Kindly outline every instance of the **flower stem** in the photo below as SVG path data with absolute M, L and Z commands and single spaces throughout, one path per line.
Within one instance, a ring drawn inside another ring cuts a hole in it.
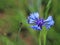
M 43 33 L 43 37 L 44 41 L 43 39 L 43 45 L 46 45 L 46 39 L 47 31 L 45 31 L 44 35 Z
M 41 45 L 41 34 L 39 34 L 39 45 Z
M 21 42 L 20 35 L 21 30 L 21 26 L 19 24 L 17 33 L 16 38 L 17 45 L 18 45 L 22 44 L 19 42 Z
M 39 45 L 46 45 L 46 40 L 47 30 L 43 28 L 44 29 L 40 31 L 39 38 Z

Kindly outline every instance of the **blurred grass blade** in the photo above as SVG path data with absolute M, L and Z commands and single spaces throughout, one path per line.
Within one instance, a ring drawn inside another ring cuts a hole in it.
M 47 18 L 49 10 L 51 6 L 52 0 L 49 0 L 47 5 L 46 7 L 45 16 L 45 20 Z
M 1 35 L 0 36 L 0 41 L 2 41 L 4 45 L 17 45 L 15 44 L 17 43 L 13 42 L 6 37 Z

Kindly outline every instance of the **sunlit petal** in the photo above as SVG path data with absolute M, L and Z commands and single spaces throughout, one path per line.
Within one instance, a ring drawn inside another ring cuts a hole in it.
M 38 19 L 39 19 L 39 13 L 37 11 L 35 14 L 34 12 L 34 17 Z
M 39 19 L 39 15 L 38 12 L 33 12 L 35 13 L 31 13 L 29 17 L 29 18 L 34 19 L 34 20 Z
M 52 16 L 50 16 L 44 21 L 49 21 L 53 20 Z
M 45 20 L 44 21 L 45 23 L 44 24 L 48 30 L 53 24 L 54 26 L 54 22 L 52 16 L 50 16 Z
M 28 23 L 31 23 L 29 24 L 34 23 L 35 20 L 32 19 L 28 17 Z
M 45 21 L 44 19 L 45 25 L 54 25 L 54 22 L 52 16 L 49 16 Z

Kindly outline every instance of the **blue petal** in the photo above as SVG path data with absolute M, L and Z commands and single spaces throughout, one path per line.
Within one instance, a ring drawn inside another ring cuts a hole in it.
M 33 28 L 35 30 L 41 30 L 41 29 L 38 25 L 34 25 L 30 27 Z
M 47 23 L 47 24 L 54 25 L 54 21 L 52 20 Z
M 53 20 L 52 16 L 50 16 L 44 21 L 49 21 Z
M 45 24 L 54 25 L 54 21 L 52 17 L 53 16 L 49 16 L 45 21 L 44 19 L 45 23 Z
M 54 21 L 52 17 L 53 16 L 49 16 L 45 21 L 44 25 L 45 25 L 48 30 L 53 24 L 54 26 Z
M 40 13 L 36 12 L 35 11 L 34 16 L 36 19 L 39 19 L 39 14 Z
M 37 11 L 36 13 L 31 13 L 29 17 L 28 18 L 28 23 L 31 23 L 29 24 L 34 23 L 38 18 L 39 20 L 39 15 Z
M 28 22 L 29 24 L 33 24 L 35 21 L 36 20 L 30 19 L 28 16 Z
M 37 12 L 33 12 L 35 13 L 31 13 L 29 17 L 32 19 L 37 20 L 35 19 L 39 19 L 39 13 Z

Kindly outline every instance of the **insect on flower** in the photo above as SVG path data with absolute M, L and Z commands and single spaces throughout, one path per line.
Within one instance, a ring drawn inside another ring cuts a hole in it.
M 50 29 L 50 27 L 54 25 L 54 21 L 52 16 L 48 16 L 48 17 L 45 21 L 43 18 L 39 18 L 39 13 L 37 12 L 33 12 L 35 13 L 31 13 L 29 17 L 28 15 L 28 24 L 31 24 L 31 28 L 33 28 L 35 30 L 42 30 L 43 25 L 44 26 L 48 29 Z

